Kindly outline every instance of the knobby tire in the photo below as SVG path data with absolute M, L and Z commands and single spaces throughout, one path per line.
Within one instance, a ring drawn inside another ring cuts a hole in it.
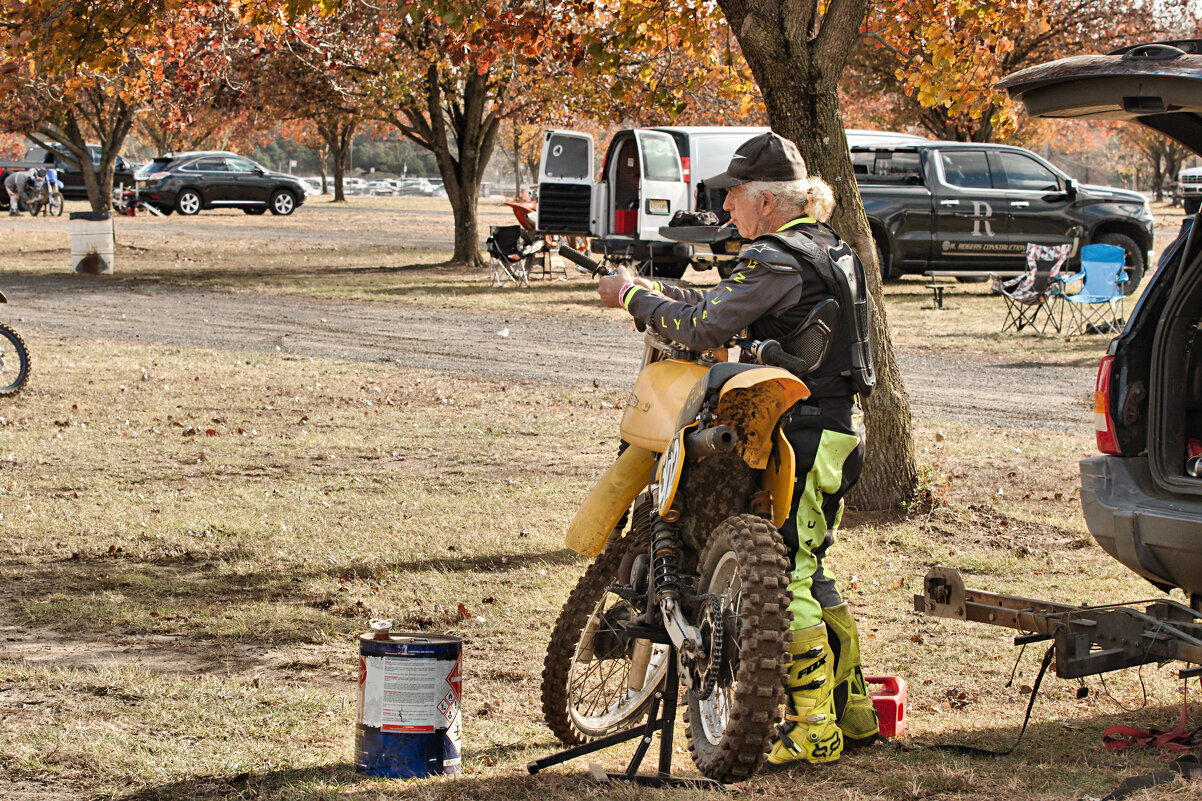
M 735 571 L 738 584 L 737 598 L 723 597 L 723 607 L 732 610 L 737 634 L 737 664 L 733 666 L 733 683 L 727 677 L 707 700 L 687 694 L 684 714 L 690 753 L 701 774 L 726 784 L 746 780 L 757 772 L 765 760 L 784 697 L 786 644 L 789 634 L 786 549 L 780 534 L 767 520 L 749 513 L 726 518 L 712 533 L 702 555 L 698 591 L 721 595 L 721 588 L 712 585 L 717 567 Z M 730 700 L 722 731 L 713 738 L 707 733 L 701 704 L 714 704 L 721 693 Z M 732 556 L 738 567 L 730 565 Z
M 0 337 L 8 341 L 15 353 L 17 361 L 17 371 L 14 379 L 5 385 L 0 387 L 0 397 L 14 396 L 19 393 L 28 380 L 32 367 L 28 349 L 22 337 L 13 329 L 6 324 L 0 323 Z M 0 375 L 0 382 L 8 379 L 9 366 L 5 360 L 4 370 Z M 8 345 L 0 344 L 3 349 L 3 355 L 7 356 Z

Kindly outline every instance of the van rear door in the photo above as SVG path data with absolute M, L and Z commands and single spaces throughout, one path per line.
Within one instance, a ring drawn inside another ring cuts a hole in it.
M 540 164 L 537 215 L 538 230 L 549 233 L 591 236 L 602 234 L 596 220 L 594 197 L 595 187 L 593 173 L 594 141 L 591 135 L 579 132 L 559 130 L 548 130 L 545 135 Z
M 636 130 L 635 135 L 638 143 L 641 167 L 640 199 L 638 213 L 638 238 L 642 240 L 667 241 L 659 233 L 659 227 L 667 225 L 676 211 L 690 209 L 688 184 L 684 179 L 679 152 L 673 137 L 665 132 L 646 130 Z

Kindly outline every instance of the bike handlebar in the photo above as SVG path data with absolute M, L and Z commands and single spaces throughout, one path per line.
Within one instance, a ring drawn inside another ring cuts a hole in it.
M 612 271 L 602 267 L 599 263 L 595 261 L 586 255 L 566 245 L 561 245 L 558 250 L 558 254 L 562 257 L 571 261 L 583 270 L 595 276 L 612 275 Z

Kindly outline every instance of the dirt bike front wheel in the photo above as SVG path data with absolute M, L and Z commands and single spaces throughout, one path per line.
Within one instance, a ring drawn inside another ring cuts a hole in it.
M 617 634 L 619 622 L 630 619 L 634 612 L 629 603 L 608 590 L 617 578 L 623 559 L 642 543 L 630 534 L 609 544 L 584 573 L 567 600 L 556 623 L 548 647 L 542 680 L 542 704 L 545 719 L 554 734 L 566 745 L 581 744 L 630 727 L 639 722 L 668 671 L 668 648 L 645 640 L 623 641 Z
M 21 336 L 14 329 L 0 322 L 0 397 L 15 396 L 22 388 L 30 376 L 31 366 L 28 349 Z
M 715 596 L 721 605 L 723 645 L 716 686 L 705 699 L 686 694 L 686 734 L 692 759 L 702 774 L 725 784 L 749 779 L 763 764 L 784 695 L 786 639 L 788 635 L 787 553 L 779 532 L 765 519 L 747 513 L 728 518 L 713 530 L 700 559 L 698 592 Z
M 55 195 L 50 198 L 47 207 L 48 215 L 57 217 L 62 215 L 64 206 L 64 202 L 61 195 Z

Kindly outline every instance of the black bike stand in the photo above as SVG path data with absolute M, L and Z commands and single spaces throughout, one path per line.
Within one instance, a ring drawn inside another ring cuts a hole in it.
M 620 773 L 608 772 L 604 774 L 605 779 L 632 782 L 640 785 L 656 787 L 684 787 L 704 789 L 725 789 L 725 785 L 712 779 L 675 777 L 671 775 L 672 744 L 678 698 L 678 671 L 675 647 L 670 647 L 668 653 L 668 670 L 663 689 L 655 692 L 645 724 L 625 731 L 615 733 L 528 763 L 527 768 L 532 775 L 544 769 L 626 741 L 641 738 L 626 770 Z M 657 729 L 660 735 L 659 760 L 658 771 L 652 775 L 637 773 Z M 663 707 L 663 715 L 659 715 L 661 703 Z

